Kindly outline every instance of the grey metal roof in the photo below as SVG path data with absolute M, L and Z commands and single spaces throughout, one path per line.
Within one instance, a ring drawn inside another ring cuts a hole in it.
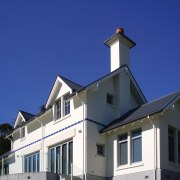
M 169 104 L 179 96 L 180 96 L 180 90 L 178 91 L 161 98 L 151 102 L 145 104 L 141 106 L 131 110 L 121 117 L 117 119 L 114 120 L 104 128 L 100 131 L 101 133 L 117 128 L 126 124 L 131 123 L 133 122 L 141 119 L 148 116 L 148 115 L 152 115 L 163 111 Z
M 25 121 L 27 121 L 35 116 L 35 115 L 32 114 L 24 111 L 20 110 L 21 113 L 25 119 Z
M 73 91 L 77 91 L 81 89 L 82 87 L 82 86 L 64 77 L 59 75 L 60 78 L 70 87 Z

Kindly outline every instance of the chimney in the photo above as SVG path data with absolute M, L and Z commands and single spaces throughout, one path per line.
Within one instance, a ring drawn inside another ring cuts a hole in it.
M 124 34 L 124 29 L 122 28 L 117 28 L 116 31 L 116 33 L 103 43 L 109 47 L 110 47 L 110 56 L 111 62 L 110 64 L 111 68 L 111 72 L 115 70 L 124 65 L 128 65 L 126 66 L 130 67 L 129 53 L 129 49 L 135 46 L 136 45 L 135 42 L 134 42 L 126 36 Z

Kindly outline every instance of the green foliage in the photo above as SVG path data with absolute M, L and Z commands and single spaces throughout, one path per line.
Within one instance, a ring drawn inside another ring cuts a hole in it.
M 13 130 L 13 128 L 10 124 L 6 123 L 7 124 L 0 124 L 0 155 L 1 155 L 7 152 L 11 149 L 11 144 L 10 140 L 9 140 L 5 138 L 7 134 Z

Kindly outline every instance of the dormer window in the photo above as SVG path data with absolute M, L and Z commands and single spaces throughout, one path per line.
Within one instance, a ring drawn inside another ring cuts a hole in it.
M 24 139 L 25 137 L 25 127 L 22 127 L 20 130 L 20 135 L 21 139 Z
M 54 113 L 55 120 L 61 119 L 62 118 L 68 115 L 69 113 L 70 115 L 70 99 L 67 99 L 67 94 L 63 96 L 57 100 L 55 104 L 54 109 L 55 115 Z

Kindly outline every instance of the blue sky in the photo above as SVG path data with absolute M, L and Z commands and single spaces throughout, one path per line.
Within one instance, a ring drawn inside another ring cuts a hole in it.
M 131 70 L 147 99 L 150 101 L 180 89 L 180 19 L 180 0 L 135 0 L 137 1 L 107 0 L 54 0 L 50 1 L 42 0 L 21 1 L 17 0 L 1 0 L 0 3 L 0 123 L 9 122 L 13 122 L 15 119 L 19 110 L 27 111 L 31 113 L 35 113 L 39 112 L 39 107 L 46 102 L 56 77 L 59 74 L 64 76 L 82 85 L 85 85 L 110 72 L 110 58 L 109 49 L 102 43 L 114 33 L 117 27 L 123 27 L 125 30 L 125 34 L 138 44 L 131 51 Z

